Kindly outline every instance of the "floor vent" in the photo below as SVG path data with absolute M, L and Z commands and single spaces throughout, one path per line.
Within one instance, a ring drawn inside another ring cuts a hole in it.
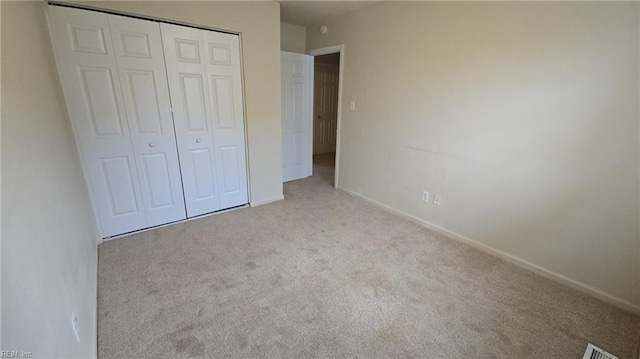
M 583 357 L 583 359 L 617 359 L 619 358 L 589 343 L 586 349 L 586 351 Z

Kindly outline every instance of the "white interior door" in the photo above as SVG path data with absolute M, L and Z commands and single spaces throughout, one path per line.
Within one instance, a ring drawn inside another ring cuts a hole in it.
M 148 226 L 164 224 L 186 218 L 185 208 L 175 135 L 159 24 L 154 22 L 113 15 L 108 15 L 116 60 L 119 71 L 125 107 L 130 126 L 130 130 Z
M 337 116 L 338 84 L 338 66 L 326 64 L 315 64 L 314 73 L 314 154 L 319 154 L 331 152 L 335 152 L 336 146 Z
M 241 80 L 238 36 L 234 35 L 225 35 L 202 30 L 161 23 L 161 29 L 165 54 L 183 182 L 188 217 L 194 216 L 248 203 L 247 189 Z
M 311 79 L 310 72 L 313 58 L 307 55 L 285 52 L 281 52 L 282 129 L 283 173 L 283 181 L 289 181 L 308 177 L 311 173 L 311 160 L 310 111 L 311 103 L 309 89 Z
M 235 35 L 203 30 L 204 37 L 212 119 L 213 141 L 215 152 L 219 194 L 221 208 L 228 208 L 248 203 L 244 123 L 243 100 L 240 60 L 239 36 Z
M 59 69 L 68 109 L 79 145 L 86 177 L 99 224 L 101 235 L 105 237 L 123 233 L 147 227 L 147 222 L 131 139 L 111 38 L 108 21 L 106 14 L 75 9 L 51 6 L 50 11 L 51 34 L 54 40 Z
M 209 87 L 207 79 L 204 48 L 204 40 L 202 30 L 167 24 L 161 24 L 161 28 L 174 118 L 174 122 L 179 152 L 186 207 L 188 218 L 221 209 L 216 173 L 216 160 L 214 151 L 211 115 L 209 100 Z

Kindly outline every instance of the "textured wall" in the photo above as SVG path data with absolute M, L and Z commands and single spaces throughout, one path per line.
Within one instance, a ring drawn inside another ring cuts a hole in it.
M 283 51 L 299 53 L 305 53 L 306 49 L 306 28 L 302 26 L 295 25 L 281 22 L 281 28 L 280 32 L 281 40 L 281 50 Z
M 605 296 L 615 302 L 640 309 L 640 243 L 638 235 L 639 177 L 638 3 L 605 2 L 585 3 L 449 3 L 394 2 L 380 4 L 327 23 L 329 31 L 325 37 L 316 32 L 307 32 L 307 49 L 345 43 L 345 63 L 339 181 L 340 186 L 539 267 L 559 278 Z M 440 207 L 420 202 L 422 189 L 443 195 Z M 349 101 L 357 101 L 357 111 L 349 111 Z
M 2 8 L 2 229 L 2 350 L 29 350 L 37 357 L 96 357 L 96 253 L 97 233 L 80 164 L 60 86 L 47 29 L 43 2 L 3 2 Z M 251 193 L 252 202 L 263 202 L 282 198 L 281 164 L 280 83 L 279 63 L 280 39 L 278 3 L 182 2 L 89 2 L 89 6 L 106 8 L 240 32 L 242 36 Z M 70 324 L 72 311 L 78 313 L 81 342 L 75 340 Z
M 8 2 L 2 1 L 2 52 L 1 62 L 2 82 L 2 234 L 1 288 L 2 298 L 2 350 L 29 350 L 36 357 L 87 358 L 96 356 L 97 230 L 57 73 L 45 18 L 45 2 Z M 78 314 L 80 342 L 76 341 L 71 325 L 71 312 Z

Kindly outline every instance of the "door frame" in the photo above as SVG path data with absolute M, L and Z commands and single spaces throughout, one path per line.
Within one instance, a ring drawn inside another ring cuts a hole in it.
M 340 53 L 340 60 L 338 68 L 338 96 L 336 134 L 336 147 L 335 160 L 334 183 L 334 188 L 338 188 L 340 149 L 342 104 L 342 95 L 344 72 L 344 62 L 345 48 L 344 44 L 340 44 L 331 46 L 309 50 L 305 53 L 314 57 L 313 68 L 315 68 L 315 56 L 324 55 L 334 53 Z M 313 115 L 310 119 L 311 134 L 313 137 Z M 310 93 L 313 95 L 313 81 L 310 81 L 311 85 Z M 311 150 L 313 150 L 313 138 L 312 136 Z

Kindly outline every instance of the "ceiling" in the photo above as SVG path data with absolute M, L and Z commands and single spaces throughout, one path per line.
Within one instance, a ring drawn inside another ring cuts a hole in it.
M 343 16 L 351 12 L 365 8 L 376 4 L 383 1 L 280 1 L 281 21 L 287 23 L 304 26 L 316 25 L 327 21 L 336 18 Z

